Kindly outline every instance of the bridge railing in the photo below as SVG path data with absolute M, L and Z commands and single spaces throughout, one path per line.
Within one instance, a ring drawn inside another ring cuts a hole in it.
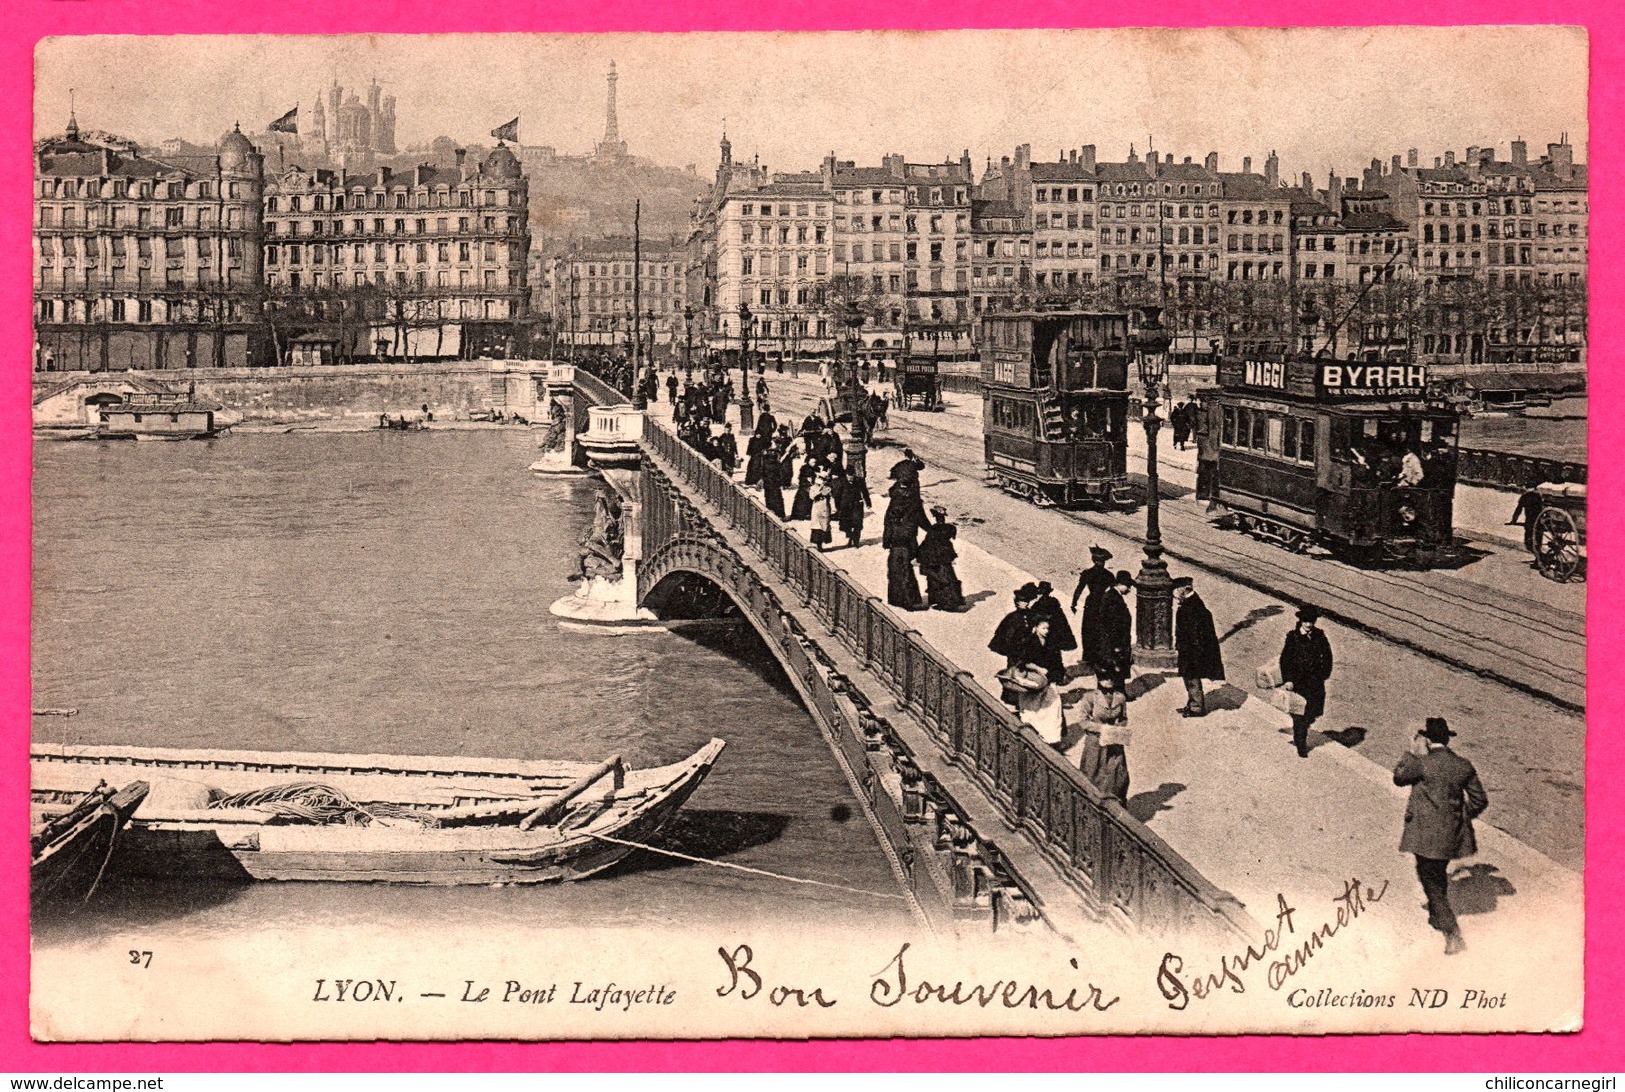
M 1460 448 L 1458 452 L 1457 480 L 1466 484 L 1518 491 L 1531 488 L 1542 482 L 1570 481 L 1584 483 L 1587 479 L 1587 464 L 1528 456 L 1486 449 Z
M 1212 928 L 1243 936 L 1251 933 L 1251 920 L 1237 900 L 1208 881 L 1113 798 L 1105 796 L 1029 726 L 1022 723 L 967 672 L 954 665 L 827 558 L 798 539 L 756 499 L 657 420 L 650 419 L 643 444 L 724 517 L 864 665 L 922 722 L 948 758 L 975 777 L 1011 825 L 1025 832 L 1073 884 L 1147 929 Z
M 577 387 L 585 394 L 593 405 L 604 406 L 631 403 L 630 396 L 612 386 L 585 368 L 577 366 L 574 370 L 574 380 Z

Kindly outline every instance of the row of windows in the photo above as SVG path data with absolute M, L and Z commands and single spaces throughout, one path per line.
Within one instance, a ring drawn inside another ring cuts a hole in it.
M 588 264 L 586 270 L 586 277 L 613 276 L 632 276 L 634 263 L 628 260 L 624 263 Z M 646 277 L 655 275 L 666 276 L 672 275 L 673 271 L 672 263 L 662 263 L 658 265 L 645 260 L 642 264 L 642 275 Z M 676 271 L 677 275 L 682 275 L 683 270 L 679 267 Z
M 172 320 L 178 321 L 214 319 L 213 311 L 201 314 L 182 305 L 163 300 L 140 299 L 136 300 L 116 299 L 108 300 L 47 299 L 37 302 L 36 317 L 43 322 L 61 322 L 67 323 L 94 322 L 103 319 L 117 323 L 162 323 Z M 243 307 L 239 300 L 228 300 L 220 310 L 220 317 L 229 322 L 240 322 L 243 318 Z
M 48 236 L 40 236 L 38 242 L 40 255 L 47 259 L 55 257 L 59 242 L 61 255 L 65 258 L 76 258 L 82 253 L 90 265 L 105 255 L 117 260 L 128 255 L 126 236 L 106 237 L 107 247 L 100 246 L 103 237 L 85 237 L 82 241 L 76 236 L 64 236 L 58 240 Z M 187 247 L 187 237 L 179 236 L 162 237 L 162 250 L 167 258 L 184 258 L 189 248 L 201 259 L 206 260 L 215 252 L 216 240 L 203 236 L 192 237 L 195 241 L 192 247 Z M 137 257 L 150 258 L 154 253 L 155 238 L 143 236 L 135 239 Z M 226 255 L 232 258 L 241 258 L 243 249 L 241 237 L 232 236 L 225 240 Z
M 827 270 L 826 256 L 820 252 L 810 259 L 807 254 L 794 255 L 794 270 L 799 273 L 805 273 L 811 270 L 822 276 Z M 759 261 L 753 255 L 744 255 L 741 261 L 741 271 L 743 275 L 753 275 L 759 267 L 761 273 L 765 275 L 773 272 L 774 263 L 770 255 L 761 255 Z M 777 260 L 777 270 L 780 275 L 788 275 L 792 267 L 792 255 L 782 253 Z
M 902 230 L 912 234 L 918 232 L 918 217 L 913 214 L 902 215 L 891 214 L 883 218 L 879 215 L 871 215 L 867 218 L 857 215 L 847 218 L 838 216 L 834 219 L 836 229 L 861 233 L 867 230 L 873 232 L 889 231 L 894 232 Z M 928 231 L 932 234 L 940 234 L 944 232 L 945 215 L 929 215 L 928 220 Z M 952 219 L 956 232 L 963 233 L 968 230 L 969 220 L 967 214 L 958 214 Z M 785 229 L 780 227 L 780 242 L 786 241 L 783 237 Z M 764 232 L 764 242 L 768 238 Z
M 992 397 L 989 401 L 989 410 L 992 424 L 997 428 L 1033 437 L 1037 432 L 1035 406 L 1031 403 L 1014 401 Z
M 1046 214 L 1042 212 L 1035 214 L 1035 230 L 1082 229 L 1092 229 L 1094 221 L 1093 216 L 1087 213 L 1080 214 L 1075 212 Z
M 1034 200 L 1039 203 L 1059 203 L 1063 201 L 1063 189 L 1059 187 L 1050 187 L 1036 186 L 1034 192 Z M 1064 192 L 1064 200 L 1069 203 L 1093 200 L 1093 191 L 1091 187 L 1065 187 Z
M 1204 206 L 1184 204 L 1178 205 L 1168 203 L 1162 205 L 1160 211 L 1155 203 L 1143 206 L 1145 218 L 1182 219 L 1204 219 Z M 1139 218 L 1142 214 L 1142 206 L 1135 204 L 1104 204 L 1099 207 L 1102 219 L 1117 218 Z M 1215 219 L 1219 218 L 1219 205 L 1206 206 L 1205 217 Z
M 285 255 L 287 265 L 301 264 L 305 247 L 300 244 L 268 244 L 265 249 L 266 265 L 277 265 Z M 393 259 L 397 264 L 412 261 L 423 264 L 429 261 L 429 244 L 420 243 L 410 248 L 405 244 L 394 244 Z M 336 244 L 326 245 L 312 244 L 309 249 L 310 264 L 323 264 L 325 253 L 332 264 L 344 264 L 345 247 Z M 518 244 L 509 244 L 506 253 L 499 251 L 497 243 L 486 242 L 483 249 L 484 261 L 496 262 L 500 254 L 508 260 L 517 262 L 521 256 Z M 466 263 L 480 256 L 481 251 L 477 246 L 464 242 L 457 244 L 457 262 Z M 364 264 L 367 260 L 367 246 L 359 243 L 351 247 L 353 264 Z M 451 260 L 450 244 L 440 243 L 434 248 L 435 261 L 445 263 Z M 384 263 L 390 251 L 384 243 L 372 245 L 372 262 Z
M 390 234 L 407 234 L 409 224 L 413 234 L 428 234 L 428 221 L 425 217 L 412 220 L 397 218 L 392 221 Z M 308 223 L 309 234 L 315 236 L 327 234 L 344 235 L 344 221 L 336 219 L 331 221 L 313 220 Z M 284 234 L 296 237 L 301 234 L 301 221 L 272 221 L 265 224 L 266 235 Z M 480 219 L 480 228 L 487 232 L 499 231 L 498 217 L 486 216 Z M 509 216 L 502 219 L 502 228 L 511 233 L 518 231 L 522 225 L 517 217 Z M 449 234 L 450 218 L 441 217 L 435 219 L 435 234 Z M 371 234 L 384 234 L 386 230 L 386 219 L 374 218 L 371 222 Z M 464 216 L 457 219 L 457 232 L 465 234 L 471 230 L 472 218 Z M 362 234 L 368 231 L 366 220 L 356 218 L 352 223 L 351 233 Z
M 1177 196 L 1198 196 L 1207 195 L 1217 197 L 1221 191 L 1217 182 L 1206 183 L 1206 189 L 1202 183 L 1187 184 L 1181 183 L 1177 185 Z M 1138 196 L 1142 193 L 1140 183 L 1117 183 L 1114 190 L 1111 185 L 1101 185 L 1100 192 L 1103 197 L 1113 193 L 1117 196 Z M 1176 188 L 1174 183 L 1162 183 L 1161 192 L 1163 196 L 1176 196 Z M 1158 189 L 1157 184 L 1148 182 L 1143 189 L 1146 196 L 1155 196 Z
M 966 187 L 922 187 L 909 186 L 906 191 L 905 201 L 910 205 L 967 205 Z M 834 195 L 837 203 L 864 204 L 865 190 L 848 191 L 840 190 Z M 896 201 L 897 189 L 868 191 L 872 197 L 871 203 L 879 204 L 885 200 Z
M 1308 465 L 1315 462 L 1315 421 L 1245 407 L 1225 405 L 1221 409 L 1221 446 L 1239 450 L 1246 450 Z
M 155 270 L 145 266 L 132 269 L 118 264 L 105 271 L 89 268 L 77 270 L 69 264 L 59 268 L 61 288 L 91 288 L 134 287 L 138 289 L 157 288 L 160 276 L 165 287 L 176 289 L 223 286 L 230 287 L 241 285 L 242 271 L 229 265 L 221 268 L 217 277 L 210 277 L 211 266 L 201 263 L 191 277 L 184 265 L 178 263 Z M 37 284 L 40 289 L 49 289 L 50 267 L 40 269 Z
M 213 229 L 216 225 L 216 208 L 212 206 L 185 206 L 157 208 L 149 206 L 136 206 L 132 209 L 126 206 L 84 207 L 83 226 L 87 228 L 152 228 L 161 222 L 165 228 L 186 228 Z M 57 226 L 59 217 L 61 227 L 71 229 L 80 227 L 79 207 L 69 206 L 60 209 L 50 206 L 41 206 L 38 211 L 39 226 L 48 228 Z M 244 221 L 243 208 L 227 207 L 225 221 L 227 229 L 241 229 Z
M 826 206 L 822 204 L 810 205 L 806 203 L 794 204 L 778 204 L 778 215 L 806 217 L 810 215 L 821 217 L 826 215 Z M 747 203 L 742 205 L 741 215 L 746 216 L 759 215 L 763 217 L 774 217 L 774 204 L 765 203 L 758 206 Z
M 289 271 L 284 282 L 280 273 L 268 273 L 266 279 L 267 285 L 274 288 L 284 285 L 296 289 L 308 283 L 310 287 L 321 287 L 329 283 L 332 287 L 379 288 L 390 286 L 426 290 L 430 287 L 426 274 L 420 272 L 411 276 L 403 271 L 397 271 L 392 281 L 382 270 L 371 273 L 355 272 L 348 286 L 343 273 L 335 272 L 330 274 L 314 271 L 308 274 L 308 282 L 301 271 Z M 459 271 L 458 285 L 452 286 L 444 272 L 437 277 L 436 288 L 446 289 L 454 287 L 461 289 L 480 288 L 488 290 L 519 287 L 516 274 L 510 274 L 506 284 L 500 282 L 494 271 L 487 271 L 480 285 L 472 283 L 467 276 L 467 271 Z
M 39 180 L 38 196 L 46 198 L 89 198 L 182 199 L 189 198 L 208 199 L 216 196 L 216 189 L 210 181 L 199 181 L 191 184 L 181 181 L 159 181 L 155 182 L 120 179 L 103 180 L 99 179 L 48 178 Z M 229 199 L 239 198 L 241 191 L 238 181 L 227 181 L 225 185 L 225 197 Z
M 266 195 L 265 210 L 273 213 L 284 207 L 293 213 L 308 209 L 314 211 L 360 209 L 453 207 L 452 192 L 447 190 L 405 192 L 394 191 L 393 200 L 383 191 L 370 192 L 360 190 L 347 194 L 310 194 L 308 203 L 302 195 Z M 522 191 L 514 189 L 481 191 L 481 206 L 515 206 L 523 203 Z M 455 207 L 472 207 L 474 191 L 465 189 L 456 191 Z
M 624 295 L 629 297 L 633 291 L 633 282 L 629 280 L 595 280 L 586 283 L 585 295 L 592 296 Z M 673 290 L 673 285 L 669 278 L 654 279 L 646 278 L 641 281 L 642 291 L 652 295 L 663 295 Z M 674 290 L 682 291 L 680 281 Z
M 875 244 L 867 250 L 872 261 L 918 261 L 920 254 L 919 244 L 912 242 L 904 244 Z M 945 243 L 933 242 L 928 244 L 926 252 L 928 261 L 941 262 L 945 260 Z M 861 243 L 853 243 L 850 248 L 850 260 L 854 262 L 865 262 L 866 246 Z M 954 260 L 965 261 L 969 253 L 967 241 L 959 240 L 954 245 Z M 847 247 L 843 244 L 834 244 L 834 261 L 847 261 Z
M 777 231 L 777 242 L 784 244 L 792 242 L 803 244 L 809 242 L 809 225 L 802 224 L 792 227 L 788 225 L 780 226 Z M 825 243 L 826 231 L 825 225 L 811 225 L 811 242 Z M 741 226 L 741 242 L 748 243 L 756 242 L 756 232 L 752 225 L 746 224 Z M 764 245 L 774 242 L 773 229 L 766 225 L 762 225 L 760 240 Z M 792 229 L 795 234 L 792 241 Z

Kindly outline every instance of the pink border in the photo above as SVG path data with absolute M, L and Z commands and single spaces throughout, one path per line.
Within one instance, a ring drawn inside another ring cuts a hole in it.
M 1611 263 L 1625 254 L 1619 219 L 1625 207 L 1620 98 L 1625 82 L 1625 46 L 1607 0 L 1371 0 L 1359 5 L 1323 0 L 1166 0 L 1150 8 L 1083 7 L 1054 0 L 894 0 L 878 10 L 866 0 L 827 0 L 817 5 L 711 0 L 666 5 L 592 0 L 538 14 L 417 0 L 361 7 L 298 0 L 240 6 L 209 0 L 66 2 L 14 0 L 6 6 L 0 62 L 0 163 L 0 312 L 13 317 L 0 333 L 6 365 L 0 372 L 0 694 L 7 712 L 4 760 L 0 762 L 0 857 L 8 898 L 0 915 L 0 1068 L 21 1072 L 176 1071 L 898 1070 L 1308 1071 L 1312 1070 L 1551 1071 L 1615 1070 L 1625 1053 L 1623 1009 L 1605 994 L 1622 959 L 1619 862 L 1625 847 L 1613 777 L 1625 772 L 1625 751 L 1613 731 L 1593 730 L 1589 744 L 1588 871 L 1588 984 L 1595 989 L 1584 1032 L 1571 1036 L 1397 1036 L 1295 1040 L 1284 1037 L 765 1043 L 228 1045 L 36 1045 L 29 1039 L 25 837 L 28 709 L 30 244 L 32 51 L 37 39 L 54 34 L 471 31 L 731 30 L 1065 26 L 1090 18 L 1097 25 L 1146 25 L 1133 16 L 1151 16 L 1162 25 L 1335 25 L 1392 21 L 1419 24 L 1584 24 L 1591 31 L 1592 272 L 1593 300 L 1617 299 L 1623 276 Z M 1592 616 L 1606 618 L 1620 567 L 1611 457 L 1625 453 L 1625 439 L 1599 426 L 1593 431 L 1599 564 L 1591 574 Z M 1593 395 L 1604 423 L 1621 400 L 1621 328 L 1609 308 L 1598 307 L 1592 323 Z M 1599 680 L 1625 664 L 1625 639 L 1609 625 L 1593 637 L 1590 671 Z M 1592 725 L 1618 725 L 1625 692 L 1599 685 L 1590 697 Z

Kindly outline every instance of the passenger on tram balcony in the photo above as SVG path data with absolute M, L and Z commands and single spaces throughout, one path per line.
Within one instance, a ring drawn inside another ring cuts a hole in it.
M 1398 474 L 1398 483 L 1405 487 L 1415 487 L 1421 484 L 1425 476 L 1424 468 L 1421 460 L 1415 451 L 1407 449 L 1401 458 Z

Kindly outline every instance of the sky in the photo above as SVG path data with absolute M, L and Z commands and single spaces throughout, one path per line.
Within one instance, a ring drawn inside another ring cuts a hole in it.
M 1580 28 L 1423 28 L 863 32 L 754 34 L 85 37 L 46 39 L 36 50 L 36 132 L 61 132 L 73 93 L 80 125 L 150 142 L 173 136 L 211 144 L 236 121 L 252 132 L 298 104 L 305 119 L 317 94 L 335 78 L 362 93 L 373 76 L 397 99 L 397 142 L 402 148 L 446 134 L 461 143 L 490 143 L 489 130 L 518 114 L 523 145 L 552 145 L 562 154 L 585 153 L 603 135 L 607 65 L 617 62 L 620 135 L 632 152 L 668 166 L 713 168 L 724 124 L 737 159 L 756 156 L 772 170 L 814 169 L 826 153 L 872 165 L 890 151 L 924 163 L 970 152 L 977 168 L 1030 142 L 1036 161 L 1093 142 L 1102 160 L 1122 160 L 1131 146 L 1196 158 L 1219 150 L 1223 171 L 1278 151 L 1284 176 L 1354 174 L 1372 159 L 1419 148 L 1424 166 L 1447 149 L 1494 145 L 1505 158 L 1510 140 L 1523 137 L 1534 156 L 1565 132 L 1585 160 L 1587 42 Z

